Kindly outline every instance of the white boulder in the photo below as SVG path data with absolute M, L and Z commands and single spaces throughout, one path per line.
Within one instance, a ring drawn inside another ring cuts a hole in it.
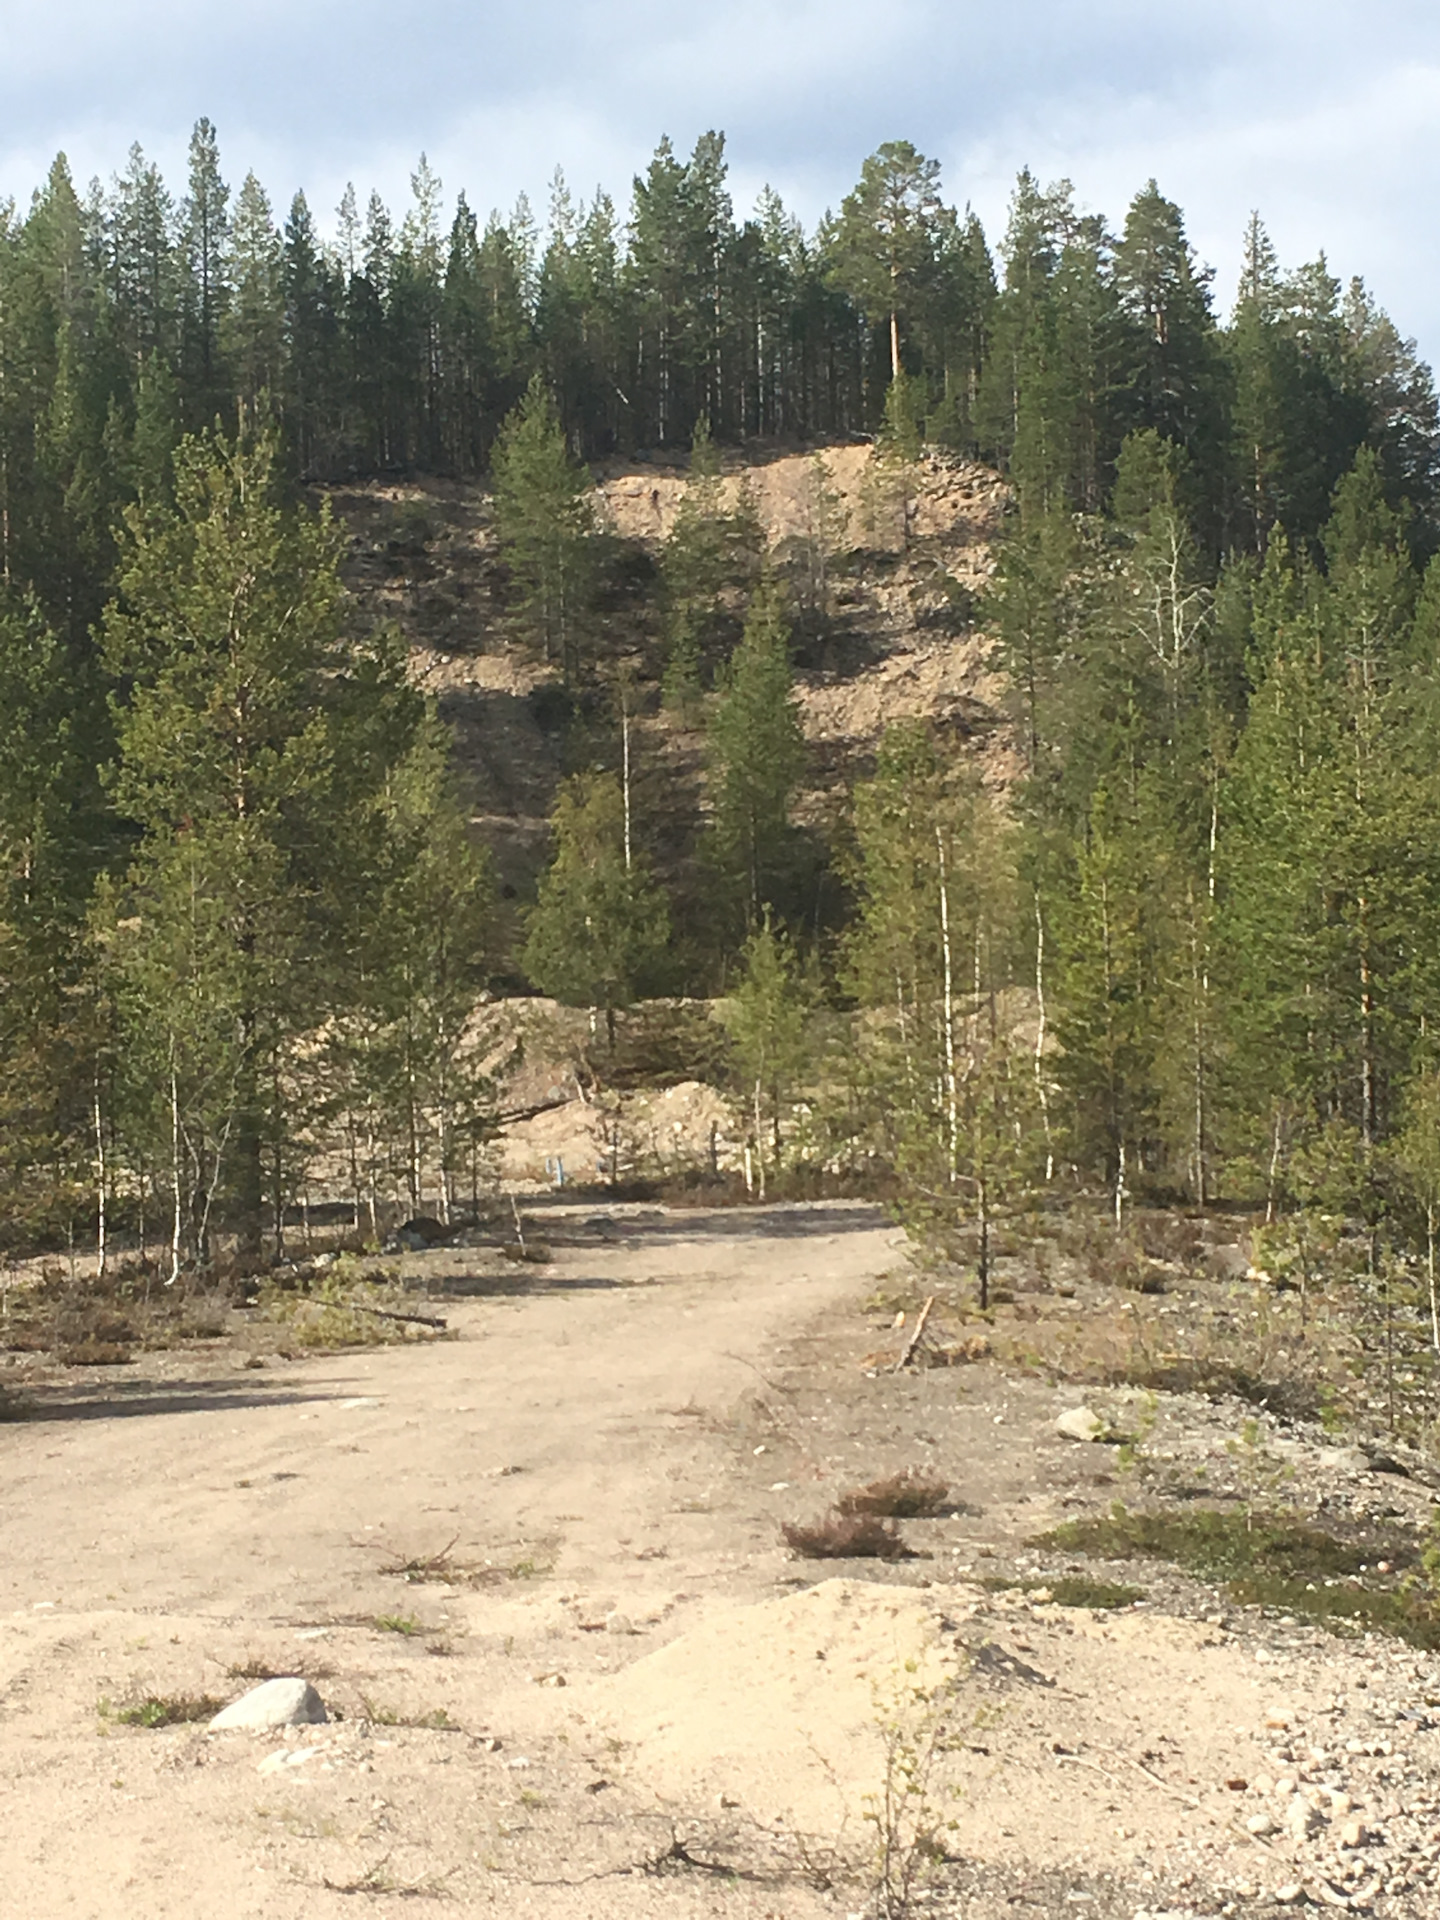
M 218 1713 L 210 1723 L 211 1730 L 267 1731 L 286 1727 L 325 1723 L 329 1719 L 323 1703 L 315 1688 L 302 1678 L 273 1678 L 252 1689 Z

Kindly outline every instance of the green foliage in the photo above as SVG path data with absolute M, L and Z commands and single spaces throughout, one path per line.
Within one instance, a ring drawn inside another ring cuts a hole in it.
M 1388 1568 L 1401 1567 L 1416 1558 L 1404 1540 L 1348 1541 L 1280 1512 L 1257 1513 L 1248 1502 L 1240 1511 L 1202 1508 L 1171 1512 L 1130 1512 L 1118 1505 L 1104 1518 L 1068 1522 L 1030 1544 L 1113 1559 L 1153 1558 L 1169 1561 L 1208 1580 L 1224 1580 L 1233 1600 L 1324 1622 L 1337 1632 L 1377 1631 L 1429 1650 L 1440 1646 L 1440 1613 L 1424 1581 L 1377 1570 L 1382 1559 Z
M 744 927 L 755 929 L 766 907 L 780 905 L 791 859 L 790 803 L 803 769 L 805 746 L 793 689 L 789 629 L 777 587 L 768 583 L 754 596 L 741 642 L 721 676 L 708 731 L 714 799 L 712 842 L 714 865 Z
M 864 1059 L 857 1076 L 874 1144 L 901 1175 L 901 1217 L 923 1246 L 954 1263 L 973 1253 L 982 1305 L 987 1303 L 993 1221 L 1023 1192 L 1035 1151 L 1035 1081 L 1017 1046 L 1005 995 L 1009 980 L 1007 926 L 1015 910 L 1011 838 L 973 773 L 939 749 L 922 727 L 893 727 L 883 742 L 875 778 L 856 789 L 854 822 L 857 916 L 847 944 L 848 984 L 864 1010 Z
M 589 665 L 587 643 L 596 573 L 596 541 L 589 475 L 570 455 L 554 403 L 540 374 L 535 374 L 521 402 L 502 427 L 492 458 L 495 510 L 500 547 L 510 569 L 514 590 L 513 616 L 518 633 L 549 662 L 559 666 L 567 685 L 578 681 Z
M 670 704 L 690 713 L 694 710 L 700 692 L 722 667 L 733 648 L 744 604 L 758 572 L 764 544 L 753 502 L 742 489 L 734 501 L 727 501 L 718 450 L 711 436 L 708 416 L 702 414 L 694 429 L 689 479 L 661 556 L 667 647 L 666 693 Z
M 928 1687 L 919 1680 L 916 1664 L 911 1662 L 893 1676 L 888 1696 L 877 1691 L 875 1714 L 884 1752 L 884 1771 L 877 1791 L 864 1797 L 864 1818 L 874 1831 L 873 1897 L 875 1910 L 882 1920 L 907 1920 L 926 1885 L 949 1855 L 949 1838 L 958 1828 L 941 1775 L 945 1757 L 962 1745 L 961 1712 L 953 1683 Z
M 741 974 L 721 1009 L 721 1019 L 729 1036 L 735 1074 L 749 1098 L 753 1144 L 759 1157 L 760 1197 L 764 1198 L 767 1160 L 778 1166 L 782 1151 L 782 1116 L 799 1086 L 814 1070 L 813 1027 L 821 992 L 814 967 L 805 965 L 787 934 L 774 928 L 768 907 L 759 926 L 741 949 Z
M 670 935 L 667 899 L 640 858 L 626 853 L 623 795 L 614 775 L 579 776 L 561 795 L 552 818 L 556 849 L 527 920 L 521 963 L 536 986 L 566 1004 L 604 1012 L 613 1049 L 616 1014 L 636 998 L 660 971 Z
M 1118 1210 L 1146 1186 L 1210 1202 L 1220 1185 L 1266 1207 L 1265 1258 L 1306 1295 L 1357 1251 L 1382 1314 L 1415 1311 L 1419 1255 L 1432 1272 L 1435 1212 L 1423 1118 L 1440 995 L 1440 568 L 1421 569 L 1439 543 L 1440 417 L 1430 373 L 1359 281 L 1344 290 L 1320 260 L 1286 270 L 1254 220 L 1234 313 L 1222 319 L 1177 207 L 1148 182 L 1115 232 L 1062 182 L 1017 181 L 997 279 L 980 222 L 945 205 L 937 165 L 900 140 L 870 155 L 838 215 L 808 235 L 772 193 L 737 219 L 723 137 L 705 131 L 687 157 L 662 141 L 625 208 L 554 185 L 545 235 L 525 202 L 482 224 L 421 159 L 403 212 L 345 193 L 334 237 L 299 195 L 281 225 L 253 173 L 231 194 L 213 126 L 198 122 L 175 190 L 137 147 L 109 187 L 81 196 L 60 157 L 27 206 L 0 208 L 0 689 L 11 724 L 0 752 L 0 1237 L 24 1243 L 164 1211 L 177 1260 L 202 1255 L 214 1223 L 277 1231 L 311 1169 L 346 1163 L 356 1211 L 476 1184 L 489 1114 L 472 1006 L 495 960 L 488 879 L 392 633 L 352 634 L 332 523 L 294 508 L 293 485 L 389 471 L 492 480 L 507 629 L 554 668 L 583 712 L 620 599 L 597 595 L 602 541 L 586 462 L 691 447 L 691 476 L 661 556 L 660 621 L 636 604 L 628 652 L 663 644 L 669 703 L 710 727 L 703 860 L 675 834 L 665 852 L 707 897 L 684 930 L 695 968 L 718 980 L 746 937 L 803 921 L 859 1008 L 849 1070 L 823 1094 L 839 1157 L 899 1174 L 921 1237 L 985 1272 L 989 1212 L 1042 1179 L 1104 1188 Z M 1015 495 L 986 602 L 1024 763 L 1004 819 L 937 751 L 889 743 L 848 824 L 824 822 L 854 895 L 823 884 L 793 816 L 804 767 L 787 644 L 753 497 L 725 475 L 722 449 L 753 437 L 819 446 L 869 430 L 880 437 L 854 530 L 819 455 L 781 565 L 807 641 L 835 623 L 834 557 L 854 538 L 906 550 L 921 440 L 999 462 Z M 655 981 L 667 930 L 660 897 L 608 824 L 586 853 L 557 859 L 526 937 L 536 976 L 609 1015 Z
M 98 1703 L 97 1710 L 101 1719 L 115 1724 L 153 1730 L 210 1720 L 220 1711 L 224 1702 L 207 1695 L 187 1695 L 155 1696 L 151 1695 L 118 1706 L 103 1698 Z

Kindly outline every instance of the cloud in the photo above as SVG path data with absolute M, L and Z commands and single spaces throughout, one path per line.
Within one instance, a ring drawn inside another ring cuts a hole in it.
M 190 126 L 200 112 L 217 122 L 231 179 L 254 167 L 281 208 L 301 185 L 325 223 L 347 179 L 402 204 L 419 150 L 483 212 L 527 190 L 539 207 L 556 163 L 583 194 L 602 182 L 622 205 L 662 131 L 684 150 L 706 128 L 724 128 L 741 207 L 768 181 L 810 222 L 850 188 L 864 155 L 886 138 L 907 137 L 943 160 L 952 197 L 972 200 L 998 240 L 1014 173 L 1027 162 L 1045 177 L 1068 174 L 1082 199 L 1118 222 L 1132 193 L 1151 175 L 1185 207 L 1192 235 L 1229 295 L 1244 219 L 1258 205 L 1289 261 L 1326 249 L 1341 272 L 1363 272 L 1400 323 L 1440 349 L 1440 295 L 1420 244 L 1439 183 L 1432 131 L 1440 98 L 1440 13 L 1430 0 L 1222 0 L 1162 8 L 1147 0 L 914 0 L 715 0 L 703 10 L 660 0 L 531 0 L 522 8 L 489 0 L 439 0 L 403 16 L 379 0 L 234 0 L 222 10 L 183 0 L 0 0 L 0 190 L 24 199 L 62 146 L 79 178 L 113 173 L 136 138 L 179 185 Z

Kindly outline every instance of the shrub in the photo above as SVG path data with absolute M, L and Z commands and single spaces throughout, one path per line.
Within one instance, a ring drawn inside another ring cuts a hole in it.
M 865 1558 L 894 1560 L 908 1556 L 908 1550 L 894 1522 L 873 1514 L 847 1513 L 836 1510 L 811 1526 L 783 1523 L 781 1531 L 787 1545 L 798 1557 L 813 1559 Z

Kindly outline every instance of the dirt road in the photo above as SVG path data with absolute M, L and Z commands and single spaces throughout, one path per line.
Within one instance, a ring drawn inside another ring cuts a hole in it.
M 523 1844 L 536 1790 L 512 1745 L 551 1722 L 559 1690 L 534 1685 L 551 1670 L 618 1666 L 719 1603 L 768 1590 L 778 1552 L 771 1516 L 735 1505 L 726 1419 L 796 1328 L 840 1306 L 892 1258 L 892 1233 L 872 1210 L 830 1209 L 634 1224 L 624 1216 L 548 1270 L 517 1269 L 514 1293 L 448 1303 L 456 1341 L 312 1358 L 267 1371 L 163 1369 L 0 1430 L 4 1556 L 0 1572 L 0 1912 L 18 1915 L 282 1916 L 354 1911 L 324 1880 L 347 1886 L 385 1857 L 378 1885 L 434 1885 L 482 1909 L 515 1896 L 497 1870 L 518 1853 L 525 1871 L 564 1872 L 546 1822 L 532 1850 Z M 258 1777 L 252 1742 L 105 1725 L 97 1701 L 244 1690 L 226 1669 L 247 1663 L 310 1674 L 353 1729 L 371 1706 L 378 1720 L 444 1715 L 465 1733 L 379 1726 L 323 1776 Z M 451 1542 L 456 1563 L 511 1573 L 493 1584 L 409 1586 L 379 1570 L 390 1560 L 432 1555 Z M 576 1630 L 614 1614 L 632 1622 L 634 1635 Z M 695 1890 L 666 1887 L 655 1896 L 694 1911 Z M 535 1890 L 534 1900 L 577 1912 L 565 1890 Z M 433 1631 L 379 1630 L 387 1616 Z M 495 1733 L 506 1742 L 496 1753 L 468 1737 Z

